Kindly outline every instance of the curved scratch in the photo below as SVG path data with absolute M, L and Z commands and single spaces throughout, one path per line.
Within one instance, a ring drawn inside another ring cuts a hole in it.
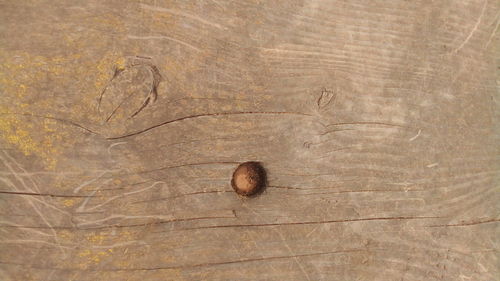
M 193 45 L 189 44 L 186 42 L 167 36 L 163 35 L 149 36 L 143 36 L 129 35 L 127 36 L 129 39 L 140 40 L 168 40 L 182 45 L 193 49 L 199 52 L 202 50 L 198 48 Z
M 485 12 L 488 1 L 486 0 L 484 2 L 484 4 L 481 13 L 478 18 L 473 28 L 468 35 L 465 40 L 461 43 L 459 47 L 457 47 L 454 51 L 454 53 L 456 53 L 465 46 L 473 35 L 477 30 L 481 22 Z
M 209 113 L 193 115 L 178 118 L 166 121 L 152 126 L 145 129 L 124 135 L 116 137 L 109 137 L 105 139 L 111 140 L 115 140 L 129 137 L 137 135 L 168 124 L 186 120 L 204 117 L 222 116 L 235 115 L 247 115 L 251 114 L 274 115 L 282 115 L 287 114 L 291 115 L 312 116 L 312 115 L 304 113 L 290 112 L 252 112 L 229 112 Z

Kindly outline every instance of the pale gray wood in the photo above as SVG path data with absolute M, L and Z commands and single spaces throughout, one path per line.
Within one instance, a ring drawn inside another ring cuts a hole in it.
M 499 280 L 499 198 L 498 45 L 499 1 L 330 1 L 326 0 L 288 1 L 4 1 L 0 1 L 1 52 L 0 253 L 0 280 Z M 256 198 L 240 198 L 231 190 L 230 177 L 237 164 L 246 161 L 261 161 L 268 173 L 269 187 Z

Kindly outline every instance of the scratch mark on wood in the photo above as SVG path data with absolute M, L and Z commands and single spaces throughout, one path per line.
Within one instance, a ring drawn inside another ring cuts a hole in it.
M 433 163 L 425 166 L 428 168 L 432 168 L 435 167 L 439 165 L 439 163 L 435 162 L 437 163 Z
M 332 150 L 326 152 L 322 154 L 324 155 L 320 157 L 318 157 L 318 159 L 322 159 L 326 158 L 331 157 L 331 154 L 335 152 L 346 150 L 350 150 L 355 148 L 359 148 L 363 146 L 361 145 L 357 145 L 355 146 L 345 147 Z
M 429 225 L 425 227 L 459 227 L 476 225 L 483 224 L 499 222 L 500 220 L 500 219 L 487 219 L 489 220 L 478 221 L 466 222 L 454 224 L 433 225 Z
M 112 215 L 107 218 L 90 222 L 86 222 L 82 224 L 78 224 L 77 227 L 84 230 L 95 229 L 119 228 L 140 227 L 150 226 L 163 224 L 175 222 L 186 221 L 206 220 L 213 219 L 221 219 L 234 218 L 234 215 L 226 216 L 215 216 L 187 218 L 172 218 L 164 220 L 147 222 L 147 223 L 134 224 L 124 225 L 117 224 L 92 227 L 82 228 L 81 225 L 89 225 L 98 223 L 104 221 L 110 220 L 116 218 L 128 219 L 139 218 L 145 218 L 149 217 L 150 218 L 157 219 L 161 217 L 169 217 L 167 216 L 138 216 L 116 215 Z
M 86 198 L 82 203 L 76 210 L 76 212 L 81 213 L 79 212 L 84 212 L 86 211 L 85 207 L 88 202 L 93 198 L 94 198 L 95 193 L 99 191 L 100 187 L 101 187 L 111 181 L 112 181 L 112 179 L 108 179 L 106 180 L 94 190 L 92 192 L 90 195 L 86 196 Z
M 323 136 L 334 132 L 349 131 L 354 130 L 356 129 L 332 129 L 334 130 L 329 130 L 323 133 L 319 134 L 319 136 Z
M 10 227 L 22 229 L 26 231 L 32 232 L 37 234 L 40 235 L 48 237 L 52 237 L 52 235 L 35 229 L 27 228 L 23 229 L 24 227 L 21 225 L 17 224 L 7 221 L 0 221 L 0 225 L 5 227 L 6 226 L 10 226 Z
M 53 226 L 48 219 L 32 200 L 32 195 L 27 197 L 22 197 L 26 199 L 33 209 L 39 216 L 42 220 L 48 227 L 52 233 L 52 236 L 54 240 L 55 244 L 57 244 L 59 249 L 64 256 L 66 256 L 66 252 L 63 249 L 60 243 L 56 232 Z M 27 185 L 21 177 L 17 176 L 17 174 L 13 167 L 7 162 L 6 158 L 0 156 L 0 159 L 5 163 L 3 163 L 14 176 L 17 180 L 19 182 L 23 185 L 26 190 L 33 192 Z M 20 165 L 20 164 L 16 162 L 14 158 L 11 157 L 8 153 L 4 151 L 5 156 L 11 160 L 18 168 L 24 172 L 27 172 Z M 30 176 L 30 180 L 37 191 L 40 192 L 34 181 L 33 181 Z M 15 185 L 12 187 L 17 191 L 19 191 Z M 46 203 L 49 205 L 51 204 Z
M 393 127 L 398 127 L 407 128 L 406 126 L 398 124 L 393 124 L 381 122 L 371 122 L 363 121 L 359 121 L 357 122 L 345 122 L 330 124 L 326 125 L 326 127 L 336 126 L 351 125 L 377 125 Z
M 196 51 L 201 52 L 202 50 L 198 48 L 193 45 L 183 41 L 167 36 L 164 35 L 144 36 L 129 35 L 127 36 L 129 39 L 140 40 L 168 40 L 182 45 L 190 48 Z
M 90 180 L 86 181 L 82 183 L 73 190 L 73 193 L 77 193 L 84 187 L 98 180 L 103 176 L 108 173 L 110 173 L 115 171 L 117 170 L 105 170 L 99 175 L 97 177 Z
M 417 220 L 434 219 L 438 219 L 443 217 L 431 216 L 414 216 L 412 217 L 387 217 L 365 218 L 352 219 L 336 220 L 318 221 L 300 222 L 289 222 L 279 223 L 257 224 L 241 224 L 227 225 L 209 226 L 190 228 L 185 228 L 189 230 L 194 229 L 205 229 L 226 228 L 252 227 L 271 227 L 275 226 L 298 225 L 310 225 L 319 224 L 342 223 L 346 223 L 362 221 L 368 221 L 391 220 Z
M 141 8 L 152 11 L 167 13 L 184 17 L 197 21 L 206 25 L 212 26 L 217 28 L 219 29 L 223 29 L 223 27 L 219 24 L 208 21 L 198 16 L 192 15 L 184 12 L 171 9 L 154 6 L 145 4 L 140 4 Z
M 145 174 L 158 171 L 171 169 L 178 168 L 194 166 L 206 165 L 221 164 L 228 164 L 232 165 L 236 164 L 240 164 L 240 162 L 230 161 L 212 161 L 208 162 L 191 163 L 176 165 L 158 168 L 150 170 L 145 170 L 132 173 L 134 174 L 138 174 L 136 175 Z
M 59 209 L 43 200 L 39 199 L 35 197 L 30 197 L 32 198 L 25 198 L 26 200 L 31 201 L 35 201 L 45 206 L 61 213 L 67 216 L 72 217 L 70 216 L 72 215 L 67 212 Z M 0 182 L 1 181 L 5 183 L 9 186 L 13 187 L 13 189 L 17 192 L 24 192 L 19 190 L 14 183 L 4 178 L 0 178 Z M 35 193 L 34 191 L 28 188 L 26 188 L 28 191 L 28 193 Z
M 115 147 L 116 146 L 125 144 L 128 142 L 117 142 L 112 144 L 108 147 L 108 149 L 107 150 L 109 155 L 111 155 L 111 148 Z
M 86 221 L 75 226 L 62 226 L 64 225 L 47 227 L 42 225 L 38 226 L 22 225 L 5 225 L 2 227 L 15 228 L 38 229 L 59 229 L 72 230 L 76 229 L 83 230 L 90 230 L 120 228 L 144 227 L 149 226 L 153 226 L 175 222 L 194 221 L 199 220 L 222 219 L 234 219 L 235 217 L 231 211 L 231 215 L 227 216 L 198 217 L 188 218 L 174 218 L 166 220 L 156 221 L 152 221 L 143 223 L 124 225 L 116 224 L 104 225 L 92 227 L 80 227 L 83 225 L 87 225 L 98 224 L 102 222 L 117 218 L 120 219 L 128 219 L 150 217 L 154 219 L 160 216 L 139 216 L 117 215 L 113 215 L 106 218 L 94 221 Z
M 307 279 L 308 280 L 310 281 L 311 279 L 309 275 L 303 266 L 299 259 L 299 256 L 296 254 L 294 252 L 290 246 L 286 241 L 286 240 L 283 235 L 279 229 L 274 230 L 277 232 L 280 237 L 280 239 L 288 250 L 291 255 L 301 271 Z
M 53 243 L 41 240 L 29 239 L 20 239 L 16 240 L 6 239 L 4 240 L 0 240 L 0 243 L 9 244 L 19 244 L 32 243 L 43 244 L 53 246 L 60 248 L 70 249 L 75 248 L 61 245 L 57 243 Z
M 109 249 L 121 247 L 125 246 L 136 245 L 140 245 L 148 247 L 150 247 L 150 245 L 144 241 L 142 240 L 133 240 L 125 242 L 106 245 L 93 245 L 90 247 L 97 249 Z
M 235 191 L 229 190 L 215 190 L 211 191 L 202 191 L 189 193 L 185 193 L 178 195 L 160 198 L 157 198 L 148 200 L 132 202 L 131 204 L 136 204 L 149 203 L 157 201 L 161 201 L 166 200 L 178 198 L 186 196 L 196 195 L 203 194 L 208 194 L 227 193 L 232 193 Z
M 69 195 L 59 194 L 41 193 L 31 192 L 11 191 L 0 191 L 0 194 L 22 195 L 37 196 L 59 197 L 64 198 L 70 197 L 75 198 L 84 198 L 87 196 L 81 195 Z
M 497 19 L 495 27 L 492 32 L 486 44 L 485 43 L 485 48 L 486 50 L 493 39 L 497 31 L 500 24 L 500 11 L 496 16 Z
M 485 12 L 487 6 L 488 0 L 485 0 L 480 14 L 474 26 L 466 38 L 453 52 L 456 53 L 465 46 L 473 35 L 477 30 L 480 24 Z
M 421 129 L 419 129 L 418 133 L 416 135 L 409 139 L 409 142 L 411 142 L 418 138 L 419 137 L 421 133 Z
M 88 132 L 95 135 L 100 136 L 100 134 L 71 120 L 53 117 L 37 115 L 28 113 L 14 113 L 10 112 L 8 113 L 4 112 L 0 112 L 0 115 L 18 115 L 31 117 L 45 119 L 56 121 L 79 128 Z
M 364 252 L 369 251 L 366 249 L 348 249 L 344 250 L 339 250 L 335 251 L 321 252 L 301 254 L 290 256 L 272 256 L 257 258 L 251 258 L 218 262 L 203 263 L 187 265 L 178 265 L 161 267 L 141 268 L 98 268 L 100 269 L 91 268 L 84 269 L 78 268 L 60 268 L 50 267 L 52 268 L 45 267 L 42 269 L 70 270 L 83 271 L 91 271 L 118 272 L 123 271 L 127 272 L 132 271 L 153 271 L 160 270 L 183 269 L 187 269 L 204 267 L 217 266 L 252 262 L 265 261 L 294 258 L 299 257 L 309 257 L 329 255 L 340 254 L 354 253 L 359 252 Z M 31 268 L 37 268 L 36 266 L 16 263 L 12 262 L 0 261 L 0 264 L 11 265 L 20 265 L 25 266 Z
M 378 192 L 410 192 L 425 191 L 425 189 L 408 189 L 404 188 L 406 189 L 376 189 L 354 190 L 345 190 L 329 192 L 317 193 L 308 193 L 303 195 L 306 195 L 330 194 L 353 193 L 357 193 Z M 287 189 L 294 190 L 314 191 L 317 190 L 325 190 L 330 189 L 337 188 L 339 187 L 324 187 L 318 188 L 310 187 L 312 188 L 300 187 L 278 186 L 271 186 L 270 184 L 269 188 Z
M 295 115 L 311 117 L 313 116 L 311 114 L 292 112 L 220 112 L 218 113 L 211 113 L 191 115 L 170 120 L 164 122 L 147 128 L 139 131 L 124 135 L 116 137 L 111 137 L 105 138 L 109 140 L 113 140 L 125 138 L 141 134 L 156 128 L 169 124 L 185 120 L 200 118 L 205 117 L 227 116 L 234 115 Z
M 138 193 L 143 192 L 150 189 L 154 187 L 158 184 L 162 183 L 163 185 L 166 182 L 158 181 L 145 188 L 138 190 L 124 193 L 120 195 L 114 196 L 102 203 L 87 209 L 85 210 L 87 211 L 91 211 L 101 207 L 119 198 L 121 198 L 129 195 Z

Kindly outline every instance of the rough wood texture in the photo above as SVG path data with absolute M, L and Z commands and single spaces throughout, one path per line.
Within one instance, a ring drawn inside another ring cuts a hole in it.
M 277 1 L 202 1 L 0 0 L 0 146 L 0 280 L 478 280 L 499 280 L 499 183 L 498 29 L 500 5 L 498 1 L 362 1 L 297 0 Z M 231 175 L 239 162 L 261 161 L 268 172 L 269 187 L 257 198 L 239 198 L 230 186 Z

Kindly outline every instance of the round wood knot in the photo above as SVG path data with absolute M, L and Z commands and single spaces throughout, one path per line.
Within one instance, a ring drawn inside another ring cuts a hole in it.
M 250 196 L 258 193 L 264 189 L 266 182 L 266 173 L 264 169 L 259 162 L 249 161 L 251 162 L 246 162 L 239 165 L 234 172 L 232 177 L 231 184 L 236 193 L 245 196 Z

